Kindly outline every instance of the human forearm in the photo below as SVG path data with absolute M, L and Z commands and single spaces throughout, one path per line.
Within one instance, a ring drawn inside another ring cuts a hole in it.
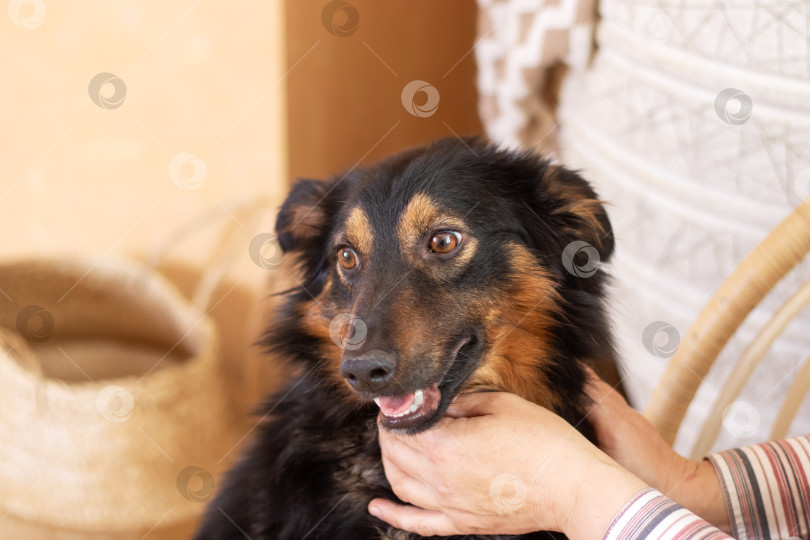
M 663 493 L 723 531 L 730 534 L 731 529 L 726 502 L 721 483 L 713 467 L 709 461 L 698 462 L 691 460 L 687 460 L 687 470 L 680 478 L 674 477 L 670 479 L 667 486 L 658 487 Z
M 600 448 L 621 465 L 643 480 L 646 484 L 666 495 L 723 531 L 731 532 L 726 504 L 721 484 L 710 463 L 686 459 L 675 452 L 660 436 L 641 414 L 630 407 L 622 397 L 593 374 L 589 387 L 589 393 L 594 403 L 590 417 L 596 430 Z
M 606 457 L 592 464 L 587 473 L 587 480 L 582 483 L 575 503 L 571 508 L 566 520 L 562 524 L 563 532 L 573 540 L 589 540 L 601 538 L 622 508 L 640 492 L 648 487 L 644 482 L 605 456 Z
M 730 538 L 726 534 L 707 520 L 678 502 L 652 488 L 605 456 L 605 459 L 596 460 L 584 474 L 589 480 L 581 482 L 581 494 L 570 508 L 571 512 L 563 523 L 562 530 L 573 540 L 601 539 L 606 540 L 717 540 Z M 689 481 L 691 488 L 716 489 L 722 500 L 722 492 L 713 470 L 705 471 L 712 475 L 717 486 L 711 485 L 702 466 Z M 725 504 L 718 506 L 707 506 L 705 511 L 711 515 L 719 511 L 722 520 L 728 521 L 725 515 Z M 696 492 L 684 489 L 682 493 L 692 497 Z M 694 497 L 697 502 L 701 497 Z

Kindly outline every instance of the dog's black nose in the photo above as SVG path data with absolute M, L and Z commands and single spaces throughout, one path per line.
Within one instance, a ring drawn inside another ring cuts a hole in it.
M 343 359 L 340 370 L 341 374 L 356 390 L 374 392 L 384 387 L 393 377 L 396 365 L 392 355 L 380 350 L 374 350 L 357 357 Z

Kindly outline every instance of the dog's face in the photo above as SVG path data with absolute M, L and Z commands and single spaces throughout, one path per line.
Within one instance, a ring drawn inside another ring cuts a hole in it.
M 568 319 L 572 294 L 599 296 L 601 275 L 577 276 L 567 271 L 563 251 L 575 241 L 588 243 L 604 262 L 612 250 L 612 235 L 604 210 L 587 184 L 571 171 L 550 167 L 536 157 L 500 151 L 479 141 L 447 139 L 424 148 L 403 153 L 376 165 L 327 182 L 301 181 L 293 189 L 278 217 L 277 235 L 284 251 L 298 254 L 305 276 L 294 304 L 302 330 L 319 341 L 320 373 L 340 390 L 341 399 L 378 403 L 382 426 L 416 432 L 432 426 L 459 392 L 485 389 L 510 391 L 547 407 L 558 407 L 559 396 L 548 379 L 551 368 L 560 362 L 559 328 L 577 323 Z M 569 264 L 594 263 L 573 258 Z

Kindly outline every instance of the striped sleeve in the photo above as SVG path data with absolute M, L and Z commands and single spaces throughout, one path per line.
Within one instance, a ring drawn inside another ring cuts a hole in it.
M 621 510 L 605 533 L 603 540 L 638 540 L 645 539 L 668 540 L 713 540 L 726 539 L 730 537 L 656 490 L 649 488 L 638 494 Z
M 712 454 L 707 457 L 717 473 L 723 487 L 734 537 L 739 539 L 758 538 L 795 538 L 810 539 L 810 489 L 808 485 L 810 474 L 810 435 L 798 438 L 766 443 Z

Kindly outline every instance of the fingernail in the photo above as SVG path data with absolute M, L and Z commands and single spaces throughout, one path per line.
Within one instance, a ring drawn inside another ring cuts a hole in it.
M 369 513 L 374 516 L 380 518 L 382 513 L 381 510 L 377 505 L 373 504 L 369 506 Z

